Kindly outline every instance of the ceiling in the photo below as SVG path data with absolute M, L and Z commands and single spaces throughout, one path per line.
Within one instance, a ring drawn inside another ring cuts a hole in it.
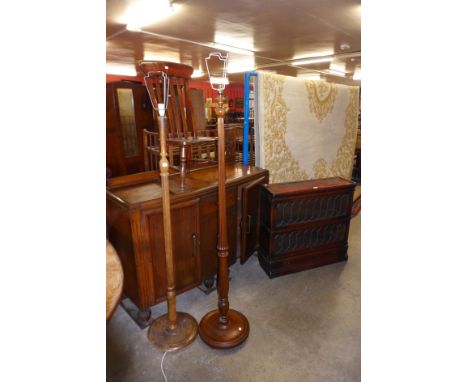
M 210 52 L 219 51 L 229 54 L 229 78 L 231 83 L 243 83 L 243 71 L 268 70 L 288 76 L 306 76 L 320 74 L 322 79 L 347 84 L 360 84 L 359 80 L 353 80 L 353 74 L 361 71 L 360 0 L 216 0 L 173 0 L 171 13 L 165 15 L 163 5 L 169 0 L 107 0 L 107 24 L 106 56 L 108 73 L 135 75 L 140 60 L 161 60 L 185 63 L 205 73 L 204 59 Z M 327 62 L 305 63 L 294 63 L 300 59 L 319 57 Z M 330 65 L 339 72 L 329 72 Z M 199 78 L 206 81 L 206 74 Z

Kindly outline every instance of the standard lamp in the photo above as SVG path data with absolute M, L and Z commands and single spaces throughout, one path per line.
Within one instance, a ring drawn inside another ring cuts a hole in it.
M 209 54 L 205 61 L 210 82 L 212 89 L 218 92 L 219 96 L 216 110 L 218 135 L 218 243 L 217 247 L 218 263 L 217 285 L 218 299 L 218 309 L 208 312 L 201 320 L 199 326 L 199 334 L 203 341 L 214 348 L 232 348 L 245 341 L 249 334 L 249 323 L 247 319 L 242 313 L 229 308 L 228 291 L 229 291 L 228 264 L 227 220 L 226 215 L 225 160 L 224 118 L 225 112 L 222 96 L 225 86 L 228 82 L 227 73 L 227 65 L 228 57 L 217 52 Z
M 167 157 L 166 140 L 165 115 L 167 107 L 168 95 L 170 83 L 168 75 L 163 71 L 152 72 L 150 66 L 142 64 L 142 68 L 145 74 L 145 83 L 154 109 L 158 114 L 160 145 L 160 158 L 159 166 L 162 191 L 163 223 L 166 267 L 167 289 L 166 295 L 167 299 L 168 313 L 156 318 L 152 323 L 148 331 L 148 338 L 150 342 L 162 351 L 175 351 L 188 345 L 196 339 L 198 328 L 196 320 L 190 315 L 184 312 L 177 312 L 176 307 L 176 296 L 174 274 L 174 265 L 172 245 L 172 233 L 170 204 L 169 181 L 169 162 Z M 160 95 L 161 93 L 159 104 L 155 94 Z M 154 87 L 158 87 L 156 94 Z

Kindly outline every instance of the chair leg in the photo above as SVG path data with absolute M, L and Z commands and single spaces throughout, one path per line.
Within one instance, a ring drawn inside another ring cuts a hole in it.
M 169 146 L 169 164 L 170 166 L 174 166 L 174 150 L 172 146 Z

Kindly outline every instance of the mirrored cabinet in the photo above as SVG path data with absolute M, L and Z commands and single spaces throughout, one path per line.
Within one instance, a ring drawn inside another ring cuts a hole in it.
M 154 130 L 154 127 L 151 104 L 145 86 L 138 82 L 128 81 L 106 83 L 106 174 L 107 178 L 131 174 L 144 171 L 143 146 L 143 129 Z

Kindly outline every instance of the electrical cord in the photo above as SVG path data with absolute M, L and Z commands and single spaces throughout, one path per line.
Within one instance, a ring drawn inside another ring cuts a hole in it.
M 164 371 L 163 366 L 164 359 L 166 355 L 168 352 L 166 351 L 162 357 L 161 362 L 161 369 L 163 376 L 165 380 L 165 382 L 168 382 L 166 375 Z

